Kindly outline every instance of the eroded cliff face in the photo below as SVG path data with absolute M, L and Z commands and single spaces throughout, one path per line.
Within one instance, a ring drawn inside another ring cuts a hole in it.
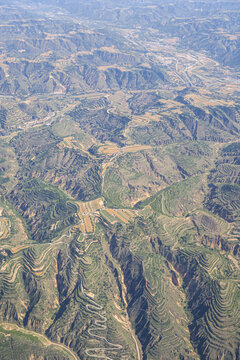
M 97 358 L 116 360 L 239 360 L 240 293 L 239 289 L 240 217 L 240 182 L 239 27 L 239 4 L 237 0 L 210 2 L 175 0 L 122 1 L 118 4 L 112 0 L 64 1 L 1 0 L 0 9 L 0 315 L 0 359 L 64 360 Z
M 155 271 L 152 268 L 148 270 L 144 270 L 143 259 L 130 251 L 129 243 L 132 233 L 129 237 L 129 242 L 125 237 L 125 241 L 116 233 L 109 235 L 109 239 L 110 249 L 113 256 L 120 264 L 125 286 L 127 290 L 127 310 L 133 327 L 142 347 L 143 359 L 151 359 L 157 356 L 161 359 L 165 359 L 168 356 L 174 356 L 187 359 L 193 359 L 195 355 L 193 349 L 189 350 L 186 340 L 181 339 L 180 333 L 177 335 L 180 341 L 176 347 L 175 339 L 171 339 L 172 334 L 171 326 L 174 320 L 165 315 L 165 311 L 174 312 L 171 302 L 174 296 L 180 299 L 177 287 L 178 281 L 173 270 L 172 270 L 162 262 L 161 254 L 158 252 L 156 260 L 157 269 L 157 273 L 165 273 L 172 290 L 163 289 L 159 292 L 154 290 L 154 280 L 147 271 Z M 183 315 L 180 303 L 177 307 Z M 161 349 L 165 349 L 165 354 L 162 353 Z M 146 248 L 152 249 L 146 243 Z M 156 256 L 150 253 L 149 257 Z M 165 298 L 169 295 L 169 301 Z
M 238 355 L 238 338 L 235 330 L 238 325 L 238 319 L 227 316 L 229 311 L 234 311 L 235 306 L 235 302 L 238 296 L 238 289 L 232 288 L 233 293 L 227 295 L 226 290 L 228 286 L 226 280 L 225 282 L 221 279 L 214 279 L 208 271 L 211 265 L 205 255 L 199 254 L 190 254 L 183 251 L 172 251 L 167 245 L 166 247 L 158 237 L 157 239 L 150 239 L 155 249 L 168 261 L 181 276 L 182 281 L 182 285 L 187 297 L 187 305 L 191 315 L 191 321 L 189 328 L 191 336 L 191 340 L 201 355 L 201 359 L 212 359 L 222 357 L 225 359 L 237 359 Z M 233 331 L 229 335 L 229 327 Z M 211 333 L 211 339 L 206 335 Z M 229 303 L 229 296 L 233 297 Z M 225 344 L 226 349 L 222 344 Z
M 110 249 L 113 256 L 120 263 L 122 272 L 124 277 L 124 283 L 127 289 L 127 295 L 128 311 L 130 318 L 134 324 L 135 331 L 141 342 L 142 346 L 144 352 L 151 336 L 148 327 L 149 327 L 147 318 L 146 311 L 148 307 L 145 296 L 144 292 L 146 291 L 146 281 L 143 275 L 143 269 L 141 260 L 136 258 L 128 249 L 123 246 L 120 249 L 115 236 L 113 236 L 110 241 Z

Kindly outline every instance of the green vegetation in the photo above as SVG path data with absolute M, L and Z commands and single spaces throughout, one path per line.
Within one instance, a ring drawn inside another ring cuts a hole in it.
M 143 207 L 149 204 L 154 211 L 154 212 L 165 215 L 170 216 L 186 215 L 188 213 L 194 210 L 201 203 L 201 199 L 203 196 L 203 186 L 201 182 L 201 177 L 195 176 L 166 188 L 148 199 L 138 204 L 137 203 L 137 207 Z
M 9 195 L 9 200 L 18 211 L 23 218 L 25 219 L 28 230 L 30 233 L 33 240 L 40 242 L 48 242 L 55 238 L 65 227 L 72 226 L 77 222 L 76 215 L 77 209 L 76 205 L 68 200 L 66 195 L 65 195 L 54 187 L 35 179 L 33 180 L 24 182 L 22 185 L 18 185 Z
M 74 359 L 74 357 L 69 355 L 67 351 L 63 349 L 58 349 L 53 345 L 47 346 L 39 339 L 37 335 L 22 332 L 20 328 L 17 330 L 6 330 L 5 327 L 0 326 L 0 348 L 1 350 L 0 359 L 10 359 L 14 360 L 17 352 L 18 359 L 21 360 L 25 359 L 30 356 L 35 357 L 44 356 L 50 359 L 56 359 L 61 360 Z
M 0 111 L 0 360 L 87 360 L 91 359 L 130 360 L 239 360 L 240 295 L 239 291 L 240 259 L 240 183 L 239 22 L 239 4 L 237 0 L 226 1 L 154 0 L 123 0 L 117 4 L 112 0 L 65 1 L 42 0 L 33 6 L 33 0 L 1 0 Z
M 224 147 L 222 151 L 223 155 L 231 154 L 234 153 L 232 154 L 237 153 L 238 155 L 240 148 L 240 142 L 236 142 Z
M 80 124 L 81 128 L 87 133 L 93 136 L 102 142 L 107 141 L 113 141 L 117 143 L 121 143 L 121 138 L 120 134 L 130 120 L 129 118 L 109 113 L 106 108 L 106 107 L 95 110 L 94 108 L 90 110 L 86 109 L 82 109 L 81 105 L 75 107 L 68 115 L 75 121 Z

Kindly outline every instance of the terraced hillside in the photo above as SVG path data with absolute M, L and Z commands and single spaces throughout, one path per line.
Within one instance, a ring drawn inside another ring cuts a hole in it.
M 60 0 L 0 0 L 0 328 L 0 360 L 87 360 L 94 359 L 117 360 L 239 360 L 240 353 L 240 140 L 239 64 L 240 12 L 238 1 L 137 0 L 116 2 L 112 0 Z

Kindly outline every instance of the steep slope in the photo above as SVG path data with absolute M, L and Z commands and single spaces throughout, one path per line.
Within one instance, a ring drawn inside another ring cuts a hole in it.
M 240 254 L 240 177 L 239 26 L 239 1 L 134 0 L 117 3 L 112 0 L 66 1 L 46 0 L 0 1 L 0 294 L 0 359 L 61 360 L 65 359 L 152 360 L 238 360 L 240 348 L 240 300 L 239 288 Z

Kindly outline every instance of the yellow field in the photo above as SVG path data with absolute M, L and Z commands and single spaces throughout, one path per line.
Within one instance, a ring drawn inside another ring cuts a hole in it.
M 129 223 L 134 216 L 134 213 L 129 210 L 117 209 L 105 209 L 105 211 L 113 217 L 114 217 L 114 222 L 119 220 L 125 223 Z
M 229 38 L 229 40 L 237 40 L 240 35 L 239 33 L 234 34 L 226 33 L 223 28 L 221 32 L 221 30 L 216 32 L 220 34 L 221 34 L 225 37 Z
M 99 71 L 105 71 L 112 68 L 116 68 L 123 72 L 127 71 L 128 69 L 128 68 L 114 64 L 112 65 L 99 66 L 97 67 Z
M 65 137 L 57 146 L 59 149 L 68 148 L 78 150 L 80 150 L 85 153 L 89 156 L 93 158 L 95 157 L 92 155 L 87 151 L 88 147 L 86 148 L 85 149 L 84 145 L 77 140 L 72 136 L 67 136 L 69 137 Z
M 93 232 L 93 226 L 90 216 L 86 216 L 84 219 L 84 221 L 86 232 Z
M 127 213 L 130 217 L 134 217 L 135 216 L 133 212 L 127 209 L 123 211 L 125 211 L 125 213 Z
M 123 151 L 126 152 L 136 152 L 138 151 L 151 149 L 151 146 L 149 145 L 134 145 L 130 146 L 127 146 L 123 148 Z
M 9 231 L 10 225 L 9 219 L 5 218 L 1 218 L 0 221 L 0 239 L 5 239 L 9 235 Z
M 151 121 L 161 121 L 161 115 L 155 113 L 149 112 L 147 112 L 143 115 L 134 115 L 133 120 L 131 121 L 138 123 L 139 125 L 142 124 L 147 124 Z
M 116 145 L 105 145 L 100 147 L 99 147 L 98 151 L 104 154 L 111 155 L 112 155 L 119 152 L 121 153 L 124 152 L 135 152 L 143 150 L 151 149 L 151 146 L 147 145 L 133 145 L 120 148 Z
M 35 272 L 34 275 L 37 276 L 41 276 L 45 273 L 43 271 L 41 272 Z
M 122 216 L 119 212 L 116 212 L 116 215 L 118 218 L 119 219 L 125 223 L 128 223 L 128 220 Z
M 114 45 L 113 45 L 110 47 L 105 46 L 100 48 L 100 50 L 105 51 L 112 53 L 120 53 L 120 52 L 116 47 L 115 49 Z
M 183 113 L 183 109 L 182 111 L 180 108 L 171 110 L 173 112 L 171 113 L 182 114 Z
M 225 106 L 223 105 L 230 106 L 234 104 L 234 102 L 232 101 L 227 101 L 210 98 L 208 98 L 208 97 L 196 94 L 189 94 L 186 96 L 186 100 L 187 99 L 193 103 L 193 105 L 198 106 L 202 105 L 205 106 Z
M 73 225 L 72 232 L 76 233 L 75 232 L 79 229 L 79 225 L 75 225 L 74 227 Z
M 29 247 L 29 245 L 23 245 L 16 247 L 12 247 L 10 250 L 12 254 L 16 254 L 16 253 Z
M 106 209 L 104 210 L 110 214 L 110 215 L 115 216 L 116 214 L 114 210 L 112 209 Z
M 84 223 L 81 223 L 79 226 L 79 227 L 81 231 L 81 232 L 85 233 L 86 231 Z
M 56 146 L 61 149 L 65 147 L 69 148 L 73 148 L 77 149 L 80 147 L 76 145 L 75 140 L 73 136 L 68 136 L 70 137 L 66 137 Z
M 150 69 L 151 69 L 151 65 L 149 63 L 145 62 L 144 62 L 140 64 L 140 66 Z
M 88 202 L 77 202 L 78 208 L 79 208 L 78 213 L 79 219 L 83 220 L 85 216 L 102 208 L 104 204 L 104 200 L 103 198 L 99 198 Z
M 119 151 L 119 148 L 116 144 L 115 146 L 105 145 L 106 146 L 102 146 L 98 149 L 100 153 L 111 155 Z
M 99 210 L 103 210 L 102 216 L 105 212 L 105 216 L 109 222 L 114 223 L 120 221 L 127 224 L 132 220 L 135 216 L 134 212 L 128 209 L 104 209 L 104 199 L 100 198 L 95 200 L 83 203 L 84 202 L 77 202 L 78 208 L 78 216 L 80 220 L 79 224 L 74 226 L 72 230 L 75 231 L 79 230 L 83 233 L 90 233 L 94 231 L 94 220 L 95 212 Z M 110 215 L 110 219 L 106 215 L 106 213 Z
M 47 271 L 48 267 L 49 266 L 44 267 L 40 269 L 34 269 L 33 267 L 26 264 L 24 266 L 36 276 L 43 276 L 46 271 Z
M 81 221 L 80 224 L 73 227 L 73 231 L 75 231 L 79 228 L 81 232 L 86 233 L 92 232 L 94 231 L 93 224 L 91 217 L 98 210 L 102 209 L 104 205 L 104 198 L 100 198 L 87 202 L 77 202 L 78 208 L 78 216 Z
M 83 220 L 81 220 L 81 222 L 77 225 L 74 226 L 72 230 L 75 232 L 76 231 L 79 229 L 82 233 L 89 233 L 94 231 L 93 224 L 91 219 L 89 215 L 85 216 Z
M 117 209 L 118 213 L 128 221 L 129 221 L 134 217 L 134 213 L 128 210 L 118 209 L 118 211 Z

